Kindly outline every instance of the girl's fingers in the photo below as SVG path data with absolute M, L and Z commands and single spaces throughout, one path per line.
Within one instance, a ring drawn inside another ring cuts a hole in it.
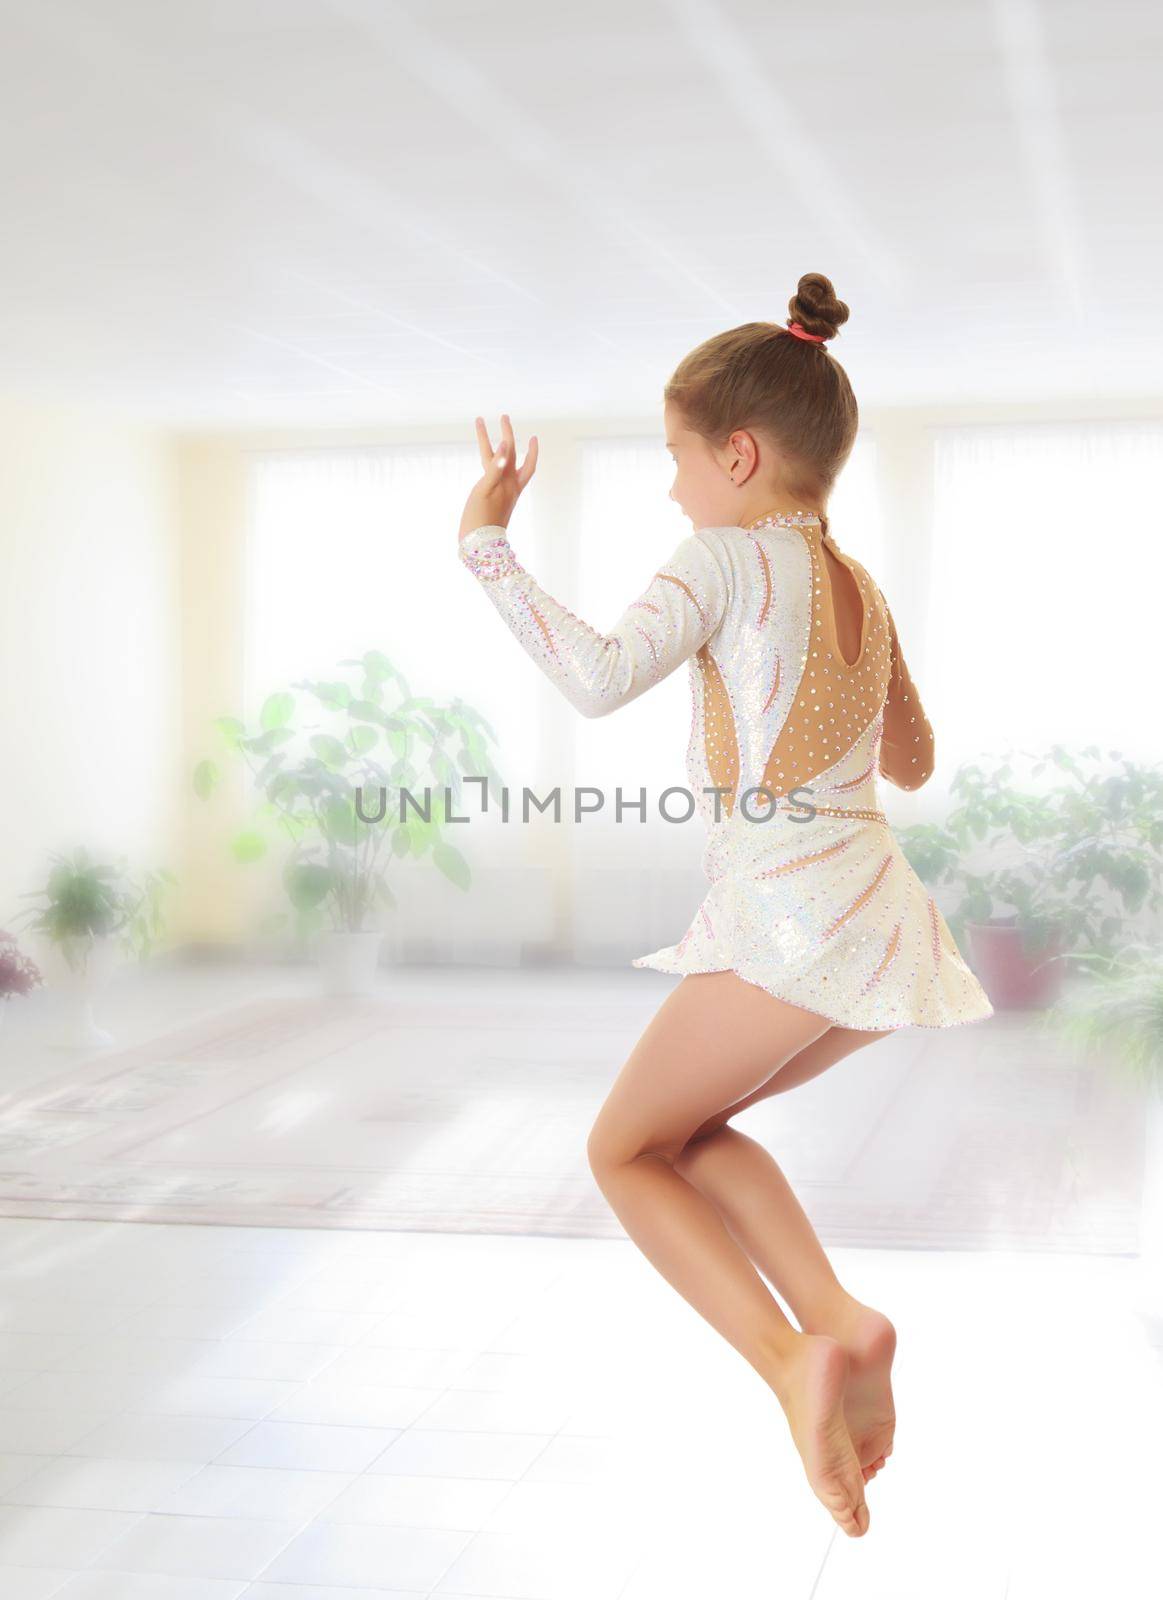
M 530 439 L 525 460 L 518 473 L 518 485 L 522 489 L 526 486 L 535 471 L 538 457 L 538 443 L 535 435 L 530 437 Z
M 502 439 L 497 447 L 493 447 L 483 418 L 476 417 L 476 430 L 482 466 L 487 473 L 494 471 L 503 471 L 508 460 L 512 458 L 514 451 L 510 448 L 506 449 L 505 428 L 502 429 Z M 511 427 L 508 431 L 511 440 Z
M 482 467 L 489 468 L 494 452 L 483 417 L 475 418 L 477 437 Z
M 501 414 L 501 440 L 497 447 L 493 447 L 483 418 L 479 417 L 475 419 L 476 430 L 482 465 L 487 474 L 501 475 L 516 458 L 516 442 L 509 414 Z M 531 436 L 525 459 L 517 474 L 518 487 L 523 489 L 535 471 L 538 457 L 538 448 L 536 436 Z

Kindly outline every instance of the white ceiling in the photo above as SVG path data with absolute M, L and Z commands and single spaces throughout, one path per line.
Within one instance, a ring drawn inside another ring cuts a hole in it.
M 1163 140 L 1163 8 L 1151 0 L 859 0 L 806 7 L 737 0 L 410 0 L 1 0 L 0 391 L 89 403 L 172 424 L 428 424 L 509 410 L 532 427 L 552 416 L 657 414 L 662 382 L 684 352 L 710 333 L 753 318 L 783 322 L 799 274 L 825 271 L 853 314 L 833 348 L 865 405 L 990 399 L 1092 401 L 1159 396 L 1163 361 L 1163 213 L 1158 192 Z

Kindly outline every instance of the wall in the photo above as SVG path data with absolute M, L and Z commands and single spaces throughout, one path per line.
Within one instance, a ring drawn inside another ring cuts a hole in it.
M 178 712 L 181 665 L 178 560 L 172 439 L 156 430 L 103 419 L 97 412 L 0 398 L 0 927 L 31 903 L 19 896 L 44 884 L 51 854 L 86 845 L 97 851 L 127 854 L 135 867 L 174 865 L 180 803 L 176 780 L 182 733 Z

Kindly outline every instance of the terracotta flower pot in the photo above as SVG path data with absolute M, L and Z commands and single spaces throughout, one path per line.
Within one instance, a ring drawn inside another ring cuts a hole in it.
M 1060 995 L 1063 964 L 1055 958 L 1062 952 L 1058 937 L 1052 937 L 1049 945 L 1035 956 L 1028 955 L 1023 948 L 1023 934 L 1015 919 L 985 923 L 967 922 L 966 928 L 971 964 L 993 1004 L 999 1009 L 1041 1009 L 1053 1003 Z

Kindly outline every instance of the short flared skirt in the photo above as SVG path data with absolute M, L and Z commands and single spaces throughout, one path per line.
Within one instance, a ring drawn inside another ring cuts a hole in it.
M 944 1028 L 989 1018 L 994 1007 L 961 954 L 936 903 L 907 860 L 887 823 L 817 815 L 804 824 L 782 817 L 765 824 L 729 820 L 710 830 L 703 861 L 711 886 L 679 943 L 633 958 L 631 965 L 681 975 L 730 970 L 783 1000 L 816 1013 L 837 1025 L 872 1031 L 910 1026 Z

